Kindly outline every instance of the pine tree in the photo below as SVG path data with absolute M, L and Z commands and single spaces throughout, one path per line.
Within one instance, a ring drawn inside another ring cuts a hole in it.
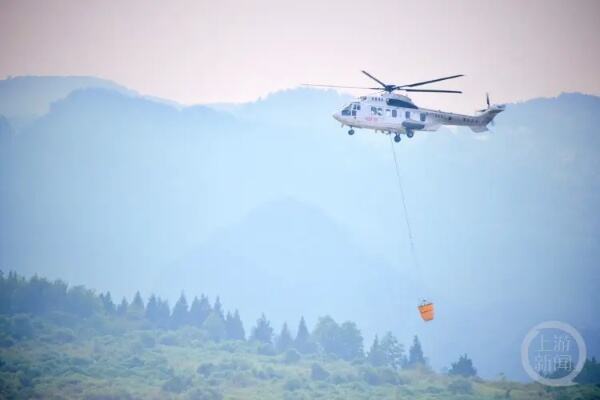
M 305 321 L 303 315 L 300 320 L 295 340 L 294 341 L 294 346 L 300 353 L 307 354 L 315 352 L 316 348 L 315 344 L 312 340 Z
M 143 300 L 139 291 L 136 291 L 134 298 L 131 304 L 131 308 L 144 311 L 144 304 Z
M 276 348 L 277 352 L 282 353 L 293 347 L 294 343 L 288 328 L 287 323 L 284 323 L 281 331 L 276 341 Z
M 415 336 L 413 341 L 413 345 L 409 348 L 409 356 L 407 364 L 407 367 L 413 368 L 419 366 L 426 366 L 426 361 L 424 357 L 421 345 L 419 340 L 417 336 Z
M 363 338 L 355 323 L 348 321 L 339 326 L 334 319 L 329 316 L 319 318 L 312 335 L 325 353 L 333 354 L 345 360 L 361 359 L 364 355 L 363 350 Z
M 574 381 L 580 384 L 590 384 L 600 385 L 600 363 L 596 361 L 595 356 L 590 359 L 586 359 L 583 367 L 580 373 L 575 377 Z
M 252 340 L 268 344 L 272 344 L 273 330 L 271 326 L 269 321 L 268 321 L 263 313 L 257 321 L 257 325 L 253 329 L 251 339 Z
M 116 307 L 112 300 L 111 294 L 110 292 L 106 292 L 105 294 L 100 297 L 101 299 L 104 311 L 109 315 L 113 315 L 116 311 Z
M 240 313 L 236 309 L 227 326 L 227 338 L 234 340 L 246 340 L 246 332 L 244 329 L 244 325 L 240 317 Z
M 396 337 L 389 331 L 382 339 L 380 343 L 380 347 L 385 355 L 386 360 L 386 364 L 398 370 L 402 365 L 404 357 L 404 349 L 402 345 L 398 341 Z
M 168 328 L 170 324 L 170 318 L 171 314 L 170 307 L 167 300 L 163 300 L 159 297 L 157 300 L 157 311 L 156 322 L 158 327 L 164 329 Z
M 388 364 L 386 357 L 386 355 L 379 342 L 378 336 L 376 335 L 367 357 L 367 361 L 373 366 L 378 367 L 383 366 Z
M 208 335 L 211 340 L 218 341 L 226 339 L 227 332 L 225 322 L 217 312 L 213 311 L 203 323 L 202 328 L 206 331 Z
M 236 310 L 234 314 L 228 313 L 225 321 L 226 331 L 226 335 L 228 339 L 233 340 L 245 340 L 245 331 L 243 327 L 243 324 L 240 318 L 238 310 Z
M 363 339 L 362 334 L 354 322 L 346 321 L 340 327 L 340 335 L 339 333 L 340 343 L 337 355 L 346 360 L 354 360 L 364 358 Z
M 117 309 L 117 314 L 120 316 L 125 316 L 127 313 L 128 307 L 128 303 L 125 297 L 123 297 L 123 298 Z
M 198 312 L 200 302 L 197 296 L 194 296 L 194 297 L 191 304 L 189 312 L 189 323 L 194 326 L 201 326 L 201 324 L 199 320 L 195 317 Z
M 225 319 L 224 314 L 222 307 L 222 305 L 220 301 L 220 297 L 218 295 L 213 306 L 213 311 L 218 315 L 224 320 Z
M 471 377 L 476 375 L 477 373 L 476 369 L 474 368 L 472 360 L 468 358 L 467 354 L 462 355 L 464 356 L 460 356 L 458 362 L 452 363 L 451 368 L 448 373 L 450 375 L 459 375 L 465 377 Z
M 210 304 L 206 296 L 202 295 L 199 300 L 195 297 L 190 308 L 190 323 L 195 326 L 201 326 L 212 311 Z
M 171 317 L 171 325 L 173 328 L 177 328 L 187 324 L 189 320 L 188 305 L 184 292 L 180 296 L 173 309 Z
M 144 315 L 145 312 L 143 300 L 139 291 L 137 291 L 134 296 L 134 298 L 132 302 L 129 306 L 128 313 L 131 318 L 137 319 L 141 319 Z
M 158 322 L 158 302 L 157 298 L 153 293 L 150 297 L 146 306 L 145 317 L 151 322 L 156 325 Z

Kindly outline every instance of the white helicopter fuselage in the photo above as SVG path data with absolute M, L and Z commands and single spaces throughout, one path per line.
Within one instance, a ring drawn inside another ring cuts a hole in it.
M 346 106 L 332 116 L 344 126 L 350 127 L 350 134 L 354 133 L 353 128 L 361 128 L 370 129 L 384 133 L 396 135 L 397 142 L 402 134 L 412 137 L 415 131 L 436 131 L 443 125 L 466 126 L 476 132 L 482 132 L 487 130 L 487 124 L 491 122 L 495 116 L 504 110 L 504 105 L 492 105 L 473 116 L 446 112 L 438 110 L 432 110 L 418 107 L 406 96 L 393 93 L 391 94 L 385 93 L 380 95 L 362 96 Z

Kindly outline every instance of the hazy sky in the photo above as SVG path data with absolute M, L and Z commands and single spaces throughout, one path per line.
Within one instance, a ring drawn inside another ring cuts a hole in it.
M 600 94 L 600 1 L 446 1 L 432 2 L 376 1 L 272 0 L 250 1 L 160 1 L 0 0 L 0 78 L 12 75 L 92 75 L 116 81 L 142 93 L 167 98 L 183 103 L 247 101 L 280 89 L 294 87 L 304 82 L 358 85 L 372 84 L 358 71 L 366 69 L 383 80 L 400 84 L 459 73 L 467 76 L 437 87 L 463 89 L 464 95 L 412 95 L 421 105 L 469 111 L 482 105 L 485 91 L 491 91 L 493 101 L 508 102 L 571 91 Z

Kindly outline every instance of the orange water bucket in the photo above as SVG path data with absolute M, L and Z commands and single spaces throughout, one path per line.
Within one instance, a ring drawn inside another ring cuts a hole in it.
M 422 304 L 418 306 L 419 311 L 423 320 L 426 321 L 430 321 L 434 319 L 434 304 L 430 302 L 426 303 L 422 303 Z

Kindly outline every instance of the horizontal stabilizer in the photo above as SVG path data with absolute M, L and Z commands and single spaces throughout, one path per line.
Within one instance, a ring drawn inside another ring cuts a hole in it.
M 473 126 L 470 126 L 470 128 L 473 132 L 478 133 L 484 132 L 489 130 L 488 129 L 487 126 L 483 125 L 477 125 Z

